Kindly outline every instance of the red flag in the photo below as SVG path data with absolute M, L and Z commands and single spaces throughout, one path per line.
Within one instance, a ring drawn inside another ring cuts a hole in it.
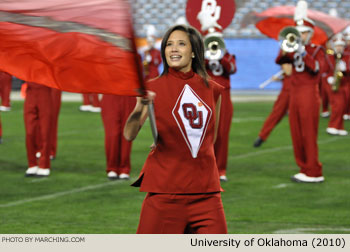
M 142 79 L 140 74 L 136 49 L 134 39 L 130 7 L 126 0 L 52 0 L 48 1 L 38 0 L 7 0 L 0 2 L 0 69 L 26 81 L 35 82 L 66 91 L 84 93 L 106 93 L 120 95 L 140 95 L 143 91 Z

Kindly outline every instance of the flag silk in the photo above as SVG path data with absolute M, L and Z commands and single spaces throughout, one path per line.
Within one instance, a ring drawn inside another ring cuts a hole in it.
M 139 61 L 135 46 L 130 6 L 123 0 L 52 0 L 48 1 L 38 0 L 1 0 L 0 5 L 0 69 L 13 75 L 25 81 L 34 82 L 65 91 L 83 93 L 99 93 L 135 96 L 143 94 L 143 87 Z
M 250 24 L 254 24 L 261 32 L 271 38 L 278 40 L 279 34 L 281 30 L 287 26 L 295 26 L 294 18 L 295 6 L 283 5 L 269 8 L 264 11 L 259 13 L 255 12 L 251 12 L 245 16 L 241 24 L 242 28 Z M 350 20 L 334 17 L 330 15 L 316 10 L 308 9 L 307 12 L 307 17 L 311 19 L 315 22 L 314 34 L 311 41 L 313 43 L 321 45 L 325 44 L 333 35 L 339 33 L 349 25 L 350 25 Z

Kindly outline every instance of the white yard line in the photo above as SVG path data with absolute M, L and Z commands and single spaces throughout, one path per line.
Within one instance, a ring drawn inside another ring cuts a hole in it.
M 338 227 L 333 227 L 331 228 L 326 227 L 322 228 L 299 228 L 291 229 L 277 230 L 274 232 L 272 233 L 277 234 L 311 234 L 309 233 L 313 234 L 317 231 L 318 232 L 322 231 L 341 232 L 349 232 L 350 230 L 350 228 Z
M 239 118 L 233 117 L 232 122 L 235 123 L 253 122 L 256 121 L 262 121 L 266 119 L 265 117 L 253 117 L 243 118 Z
M 273 148 L 268 149 L 254 152 L 251 152 L 244 154 L 233 156 L 229 156 L 229 159 L 240 159 L 255 156 L 261 155 L 263 154 L 276 152 L 286 150 L 290 150 L 293 148 L 292 145 L 288 145 L 290 146 L 285 146 Z M 319 145 L 328 143 L 343 139 L 348 139 L 348 137 L 336 137 L 336 136 L 329 139 L 321 141 L 318 142 Z
M 118 180 L 116 181 L 108 182 L 100 184 L 92 185 L 71 190 L 41 196 L 17 201 L 15 201 L 3 204 L 0 204 L 0 208 L 4 208 L 21 205 L 27 203 L 38 201 L 53 199 L 63 196 L 87 191 L 102 188 L 107 186 L 111 186 L 124 181 L 125 180 Z

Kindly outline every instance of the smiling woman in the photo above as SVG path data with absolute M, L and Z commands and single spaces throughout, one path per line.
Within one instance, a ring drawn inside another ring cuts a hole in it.
M 175 30 L 170 36 L 166 44 L 165 53 L 166 61 L 169 66 L 170 67 L 183 72 L 187 72 L 191 70 L 192 62 L 191 58 L 196 58 L 192 50 L 191 44 L 188 37 L 186 33 L 180 30 Z
M 145 163 L 139 178 L 133 185 L 140 186 L 140 190 L 148 193 L 144 201 L 141 212 L 138 233 L 227 233 L 225 217 L 221 200 L 219 176 L 214 154 L 214 145 L 218 124 L 221 100 L 221 86 L 208 78 L 204 63 L 204 48 L 201 36 L 198 31 L 191 27 L 178 25 L 169 29 L 162 40 L 161 51 L 164 69 L 160 77 L 147 82 L 147 96 L 139 99 L 125 126 L 124 133 L 125 137 L 130 140 L 135 139 L 147 116 L 147 104 L 154 101 L 154 109 L 158 131 L 158 141 L 153 147 Z

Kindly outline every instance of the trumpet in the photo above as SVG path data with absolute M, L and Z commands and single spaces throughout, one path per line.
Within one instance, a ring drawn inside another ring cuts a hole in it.
M 282 50 L 289 53 L 298 51 L 298 49 L 302 46 L 301 41 L 301 36 L 299 32 L 295 27 L 291 26 L 288 26 L 286 27 L 280 31 L 279 36 L 278 38 L 280 42 L 280 46 Z
M 335 69 L 333 79 L 334 77 L 334 81 L 332 87 L 332 91 L 337 92 L 341 83 L 342 77 L 343 79 L 343 74 L 341 70 L 339 69 L 340 67 L 342 55 L 341 53 L 336 53 L 335 57 L 336 57 Z
M 217 36 L 208 36 L 208 37 L 204 39 L 205 54 L 205 58 L 211 60 L 218 60 L 222 59 L 225 53 L 226 49 L 224 41 L 221 37 Z

